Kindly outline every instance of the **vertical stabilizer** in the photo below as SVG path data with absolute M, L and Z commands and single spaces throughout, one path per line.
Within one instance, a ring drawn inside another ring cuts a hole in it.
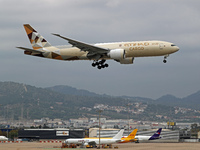
M 127 137 L 127 139 L 134 139 L 138 130 L 139 129 L 134 129 Z
M 34 29 L 28 24 L 24 24 L 24 27 L 28 37 L 32 46 L 34 50 L 36 50 L 40 49 L 44 47 L 48 47 L 52 45 L 42 36 Z
M 149 140 L 153 140 L 161 138 L 160 136 L 162 129 L 163 128 L 159 128 L 149 139 Z
M 123 136 L 124 129 L 122 129 L 112 138 L 114 139 L 121 140 L 122 134 Z

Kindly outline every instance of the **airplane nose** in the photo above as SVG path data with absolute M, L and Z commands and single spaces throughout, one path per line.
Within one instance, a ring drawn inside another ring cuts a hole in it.
M 175 52 L 179 51 L 179 47 L 177 45 L 174 50 Z
M 178 46 L 174 46 L 172 50 L 173 52 L 177 52 L 179 49 L 179 47 Z

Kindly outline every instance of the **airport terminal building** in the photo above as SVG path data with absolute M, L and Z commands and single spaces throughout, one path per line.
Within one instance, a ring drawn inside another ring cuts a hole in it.
M 65 129 L 61 128 L 63 129 L 27 129 L 19 130 L 18 134 L 18 138 L 25 139 L 39 140 L 42 139 L 60 139 L 77 138 L 84 138 L 85 136 L 85 130 L 83 129 Z

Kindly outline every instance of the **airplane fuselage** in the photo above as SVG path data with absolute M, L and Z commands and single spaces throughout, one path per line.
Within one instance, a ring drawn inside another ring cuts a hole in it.
M 91 139 L 93 138 L 89 139 L 85 139 L 83 138 L 81 139 L 67 139 L 66 142 L 68 144 L 81 144 L 88 145 L 88 143 L 92 142 L 96 142 L 94 143 L 99 144 L 99 139 L 97 138 Z M 100 139 L 100 144 L 112 144 L 117 142 L 121 140 L 113 139 Z
M 150 136 L 135 136 L 135 140 L 136 139 L 140 141 L 145 140 L 145 141 L 150 139 L 152 137 Z
M 109 49 L 111 50 L 116 49 L 124 49 L 125 51 L 125 58 L 143 57 L 156 56 L 161 56 L 168 55 L 177 51 L 179 47 L 175 46 L 170 46 L 174 44 L 173 43 L 162 41 L 137 41 L 135 42 L 123 42 L 107 43 L 95 44 L 95 46 L 96 46 Z M 52 58 L 50 59 L 69 60 L 89 60 L 88 55 L 87 57 L 88 52 L 82 51 L 78 48 L 74 47 L 69 46 L 71 45 L 67 45 L 65 46 L 57 46 L 45 47 L 45 51 L 46 49 L 48 51 L 46 55 L 45 54 L 41 57 Z M 33 53 L 26 53 L 26 51 L 25 50 L 25 54 L 28 54 L 37 56 L 37 52 Z M 103 59 L 112 59 L 107 56 L 104 56 Z
M 144 141 L 143 140 L 145 141 L 150 140 L 154 140 L 162 138 L 160 136 L 156 137 L 149 136 L 137 135 L 139 136 L 135 136 L 135 140 L 136 139 L 140 141 Z

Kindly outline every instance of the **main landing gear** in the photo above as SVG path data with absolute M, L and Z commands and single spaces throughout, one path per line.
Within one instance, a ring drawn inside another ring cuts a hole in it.
M 107 63 L 105 63 L 106 61 L 105 59 L 103 59 L 99 61 L 95 61 L 92 64 L 93 67 L 96 67 L 97 66 L 98 69 L 104 68 L 110 66 Z M 104 63 L 105 63 L 105 64 Z

